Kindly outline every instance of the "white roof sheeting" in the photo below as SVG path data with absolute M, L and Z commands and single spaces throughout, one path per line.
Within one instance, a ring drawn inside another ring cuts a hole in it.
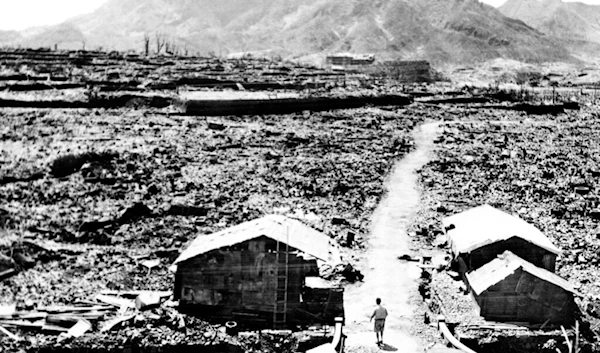
M 472 272 L 465 274 L 470 286 L 477 295 L 479 295 L 494 285 L 500 282 L 512 274 L 518 269 L 521 268 L 525 271 L 536 277 L 560 287 L 569 292 L 580 295 L 568 281 L 551 272 L 536 266 L 517 256 L 509 251 L 504 252 L 504 253 L 480 268 Z
M 455 257 L 462 253 L 468 253 L 483 246 L 515 237 L 518 237 L 524 240 L 558 255 L 562 252 L 538 229 L 534 226 L 517 217 L 504 212 L 488 205 L 482 205 L 443 219 L 442 223 L 445 229 L 452 252 Z M 455 227 L 451 229 L 448 229 L 451 225 Z
M 212 234 L 198 236 L 180 255 L 176 260 L 174 264 L 182 262 L 201 254 L 221 248 L 230 246 L 263 236 L 286 243 L 291 247 L 316 258 L 331 263 L 340 263 L 339 250 L 326 235 L 308 226 L 297 220 L 281 215 L 268 215 L 261 218 L 245 222 Z

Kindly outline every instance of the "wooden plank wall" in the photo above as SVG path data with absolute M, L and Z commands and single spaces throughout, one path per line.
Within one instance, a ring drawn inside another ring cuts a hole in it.
M 474 270 L 481 267 L 494 259 L 499 255 L 508 250 L 523 259 L 541 268 L 544 268 L 552 272 L 555 270 L 556 254 L 550 252 L 546 250 L 517 237 L 513 237 L 505 241 L 496 242 L 482 247 L 471 252 L 470 257 L 470 262 L 466 261 L 469 266 L 469 270 Z
M 502 321 L 512 321 L 538 323 L 542 323 L 550 318 L 550 323 L 571 324 L 574 319 L 575 305 L 572 293 L 523 271 L 519 270 L 478 296 L 473 294 L 481 310 L 480 315 L 487 320 Z
M 218 306 L 226 306 L 232 308 L 243 308 L 261 311 L 272 311 L 275 300 L 275 292 L 277 284 L 277 273 L 276 254 L 272 251 L 275 247 L 275 242 L 268 238 L 264 237 L 242 243 L 228 249 L 219 249 L 198 256 L 179 264 L 176 279 L 178 296 L 184 305 L 195 304 Z M 303 286 L 305 269 L 310 263 L 291 253 L 289 259 L 288 292 L 288 303 L 299 303 Z

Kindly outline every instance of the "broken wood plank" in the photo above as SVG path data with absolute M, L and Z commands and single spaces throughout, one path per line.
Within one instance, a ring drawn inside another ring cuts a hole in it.
M 146 293 L 154 293 L 158 295 L 162 298 L 168 297 L 172 295 L 172 291 L 161 291 L 139 290 L 121 291 L 109 290 L 103 290 L 99 293 L 103 295 L 115 296 L 134 299 L 141 294 Z
M 22 320 L 0 320 L 0 325 L 14 327 L 16 327 L 24 329 L 29 329 L 40 330 L 44 326 L 44 322 L 43 321 L 39 321 L 33 322 Z
M 15 269 L 13 268 L 2 271 L 0 271 L 0 281 L 8 278 L 13 276 L 17 274 L 19 272 Z
M 7 316 L 0 315 L 0 319 L 9 320 L 13 319 L 30 320 L 28 321 L 44 319 L 46 318 L 48 314 L 47 313 L 37 312 L 15 312 L 14 314 L 10 315 L 5 315 Z
M 5 328 L 1 326 L 0 327 L 0 334 L 4 334 L 6 336 L 12 339 L 17 341 L 21 339 L 20 337 L 12 333 Z
M 62 327 L 57 325 L 48 324 L 44 324 L 41 329 L 42 329 L 42 332 L 52 334 L 59 334 L 63 332 L 65 332 L 65 333 L 69 331 L 69 328 Z
M 135 304 L 133 300 L 108 295 L 100 294 L 95 297 L 95 299 L 101 302 L 113 305 L 120 308 L 124 307 L 127 308 L 134 308 Z
M 79 321 L 68 330 L 67 335 L 71 337 L 80 337 L 90 330 L 92 326 L 90 322 L 84 319 L 80 319 Z
M 100 332 L 106 332 L 111 330 L 116 326 L 122 323 L 133 319 L 136 315 L 129 315 L 125 316 L 121 316 L 105 322 L 101 329 L 100 328 Z
M 105 311 L 109 311 L 114 310 L 114 307 L 95 305 L 97 306 L 86 306 L 88 307 L 77 306 L 52 307 L 38 308 L 38 310 L 42 312 L 52 313 L 56 314 L 57 313 L 77 313 L 86 312 Z
M 46 319 L 46 323 L 52 324 L 58 326 L 69 328 L 75 325 L 80 319 L 77 317 L 61 315 L 49 315 Z

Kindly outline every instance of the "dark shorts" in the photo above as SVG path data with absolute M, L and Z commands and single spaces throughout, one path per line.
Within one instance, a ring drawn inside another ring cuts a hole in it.
M 374 323 L 374 331 L 377 332 L 383 332 L 385 324 L 385 319 L 376 319 Z

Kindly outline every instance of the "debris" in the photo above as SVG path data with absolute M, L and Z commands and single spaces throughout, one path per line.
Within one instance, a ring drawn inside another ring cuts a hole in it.
M 399 260 L 406 261 L 418 262 L 421 260 L 418 258 L 412 257 L 412 256 L 408 254 L 404 254 L 398 257 Z
M 14 265 L 14 261 L 12 258 L 1 253 L 0 254 L 0 266 L 7 267 L 13 267 Z
M 112 305 L 113 305 L 120 308 L 131 308 L 135 307 L 135 302 L 132 300 L 109 295 L 99 294 L 94 298 L 98 301 Z
M 13 315 L 16 311 L 16 304 L 10 304 L 8 305 L 0 305 L 0 317 L 12 317 Z
M 42 332 L 49 334 L 55 334 L 66 333 L 70 330 L 69 329 L 61 326 L 44 323 L 41 328 Z
M 135 300 L 135 307 L 139 310 L 143 311 L 148 310 L 159 307 L 161 303 L 161 296 L 156 293 L 148 292 L 146 293 L 140 293 Z
M 69 154 L 57 157 L 50 164 L 50 173 L 55 177 L 59 178 L 68 176 L 80 170 L 83 165 L 89 162 L 110 160 L 116 157 L 116 155 L 108 152 L 102 153 L 97 153 L 89 152 L 91 153 L 75 154 Z
M 214 130 L 221 131 L 226 129 L 226 126 L 223 124 L 211 122 L 208 122 L 208 125 L 207 125 L 209 129 Z
M 125 298 L 134 299 L 141 294 L 152 293 L 156 294 L 162 298 L 168 297 L 172 295 L 172 291 L 153 291 L 137 290 L 121 291 L 107 290 L 103 290 L 99 293 L 102 295 L 116 296 Z
M 350 225 L 350 224 L 346 219 L 339 217 L 334 217 L 331 222 L 333 226 L 334 225 Z
M 5 328 L 1 326 L 0 327 L 0 334 L 3 334 L 11 339 L 12 339 L 17 341 L 21 339 L 20 337 L 10 332 Z
M 350 282 L 361 281 L 362 281 L 364 277 L 359 270 L 355 268 L 350 264 L 346 264 L 341 272 L 342 276 L 347 280 Z
M 355 233 L 353 232 L 348 231 L 346 235 L 345 244 L 345 246 L 350 247 L 353 245 L 355 238 Z
M 36 263 L 37 262 L 27 255 L 20 252 L 13 254 L 13 258 L 16 263 L 23 268 L 26 269 L 33 267 Z
M 79 319 L 76 324 L 69 329 L 67 333 L 68 336 L 73 337 L 80 337 L 92 328 L 92 326 L 90 322 L 84 319 Z
M 383 181 L 393 163 L 411 148 L 411 131 L 424 117 L 410 107 L 405 110 L 369 108 L 335 111 L 302 115 L 215 118 L 212 129 L 203 121 L 161 110 L 128 109 L 121 111 L 99 110 L 30 110 L 8 109 L 2 118 L 7 129 L 0 129 L 4 144 L 17 142 L 24 147 L 18 156 L 11 148 L 2 149 L 1 164 L 4 171 L 17 178 L 37 174 L 46 159 L 50 161 L 51 178 L 0 185 L 0 195 L 11 211 L 2 216 L 1 222 L 22 223 L 15 235 L 56 242 L 52 247 L 60 257 L 47 262 L 27 247 L 21 252 L 37 262 L 36 266 L 0 284 L 0 302 L 9 302 L 25 293 L 42 309 L 46 308 L 55 312 L 29 312 L 31 320 L 15 317 L 34 326 L 34 320 L 58 320 L 64 317 L 88 319 L 94 326 L 103 327 L 103 321 L 133 313 L 135 309 L 121 301 L 136 297 L 124 289 L 166 290 L 171 288 L 173 276 L 164 265 L 153 267 L 151 276 L 129 253 L 147 253 L 151 259 L 173 257 L 194 234 L 216 232 L 228 226 L 253 219 L 277 207 L 303 211 L 304 221 L 333 239 L 344 239 L 345 230 L 330 226 L 329 220 L 340 216 L 352 223 L 353 239 L 346 239 L 356 250 L 364 247 L 371 213 L 383 192 Z M 121 343 L 142 332 L 144 342 L 159 343 L 183 325 L 185 330 L 172 335 L 175 342 L 187 342 L 186 333 L 210 329 L 205 323 L 181 315 L 167 328 L 163 324 L 165 306 L 140 313 L 152 328 L 127 326 L 110 335 Z M 84 303 L 105 287 L 117 293 L 106 293 L 112 306 L 101 305 L 102 301 Z M 88 79 L 106 82 L 104 66 L 102 71 L 95 70 Z M 111 159 L 96 158 L 106 147 L 116 151 Z M 172 78 L 169 73 L 176 65 L 163 65 L 165 83 Z M 225 76 L 235 62 L 218 62 Z M 251 92 L 254 82 L 231 77 L 232 82 L 240 81 Z M 74 300 L 65 310 L 47 306 Z M 155 65 L 155 58 L 146 58 L 139 66 Z M 331 271 L 339 279 L 345 265 Z M 318 75 L 308 72 L 310 80 L 323 81 Z M 127 83 L 109 89 L 135 87 Z M 281 78 L 295 80 L 295 76 L 285 73 Z M 203 68 L 200 64 L 193 63 L 194 70 Z M 190 75 L 183 70 L 175 75 Z M 139 69 L 135 61 L 131 71 Z M 75 311 L 76 306 L 89 308 Z M 217 164 L 209 164 L 211 156 Z M 161 255 L 156 249 L 166 249 Z
M 73 326 L 80 320 L 78 317 L 62 315 L 48 315 L 45 319 L 46 323 L 52 324 L 58 326 L 69 328 Z
M 32 299 L 28 299 L 24 301 L 24 306 L 26 310 L 34 310 L 36 306 L 36 304 Z
M 3 280 L 12 276 L 16 275 L 19 272 L 16 270 L 11 268 L 3 271 L 0 271 L 0 280 Z
M 115 327 L 120 324 L 131 320 L 135 318 L 136 315 L 128 315 L 124 316 L 120 316 L 111 320 L 105 322 L 102 326 L 100 330 L 100 332 L 106 332 L 111 330 Z
M 152 260 L 145 260 L 139 263 L 143 266 L 149 269 L 149 273 L 151 269 L 160 265 L 161 264 L 161 260 L 159 259 L 156 259 Z

